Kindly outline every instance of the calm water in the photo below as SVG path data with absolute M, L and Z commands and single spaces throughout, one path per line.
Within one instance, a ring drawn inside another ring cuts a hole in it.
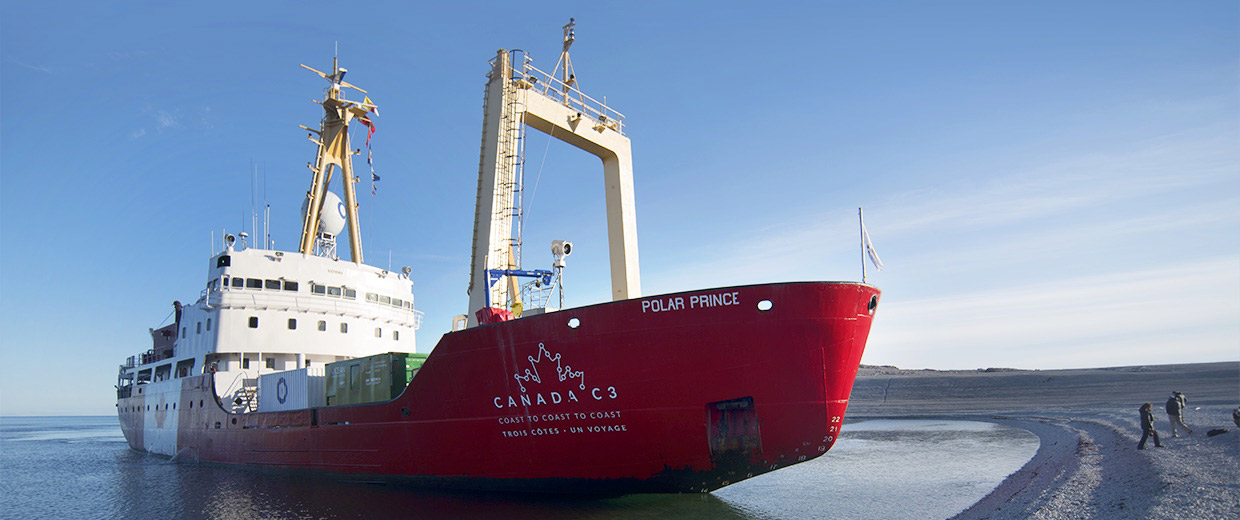
M 826 456 L 737 484 L 708 495 L 647 495 L 598 500 L 430 493 L 392 486 L 330 480 L 280 472 L 263 472 L 189 463 L 178 463 L 128 450 L 114 417 L 65 417 L 45 418 L 1 417 L 0 428 L 0 515 L 7 518 L 321 518 L 433 516 L 459 518 L 892 518 L 947 518 L 977 501 L 1030 458 L 1039 446 L 1036 437 L 1026 431 L 977 422 L 949 421 L 875 420 L 846 424 L 842 438 Z

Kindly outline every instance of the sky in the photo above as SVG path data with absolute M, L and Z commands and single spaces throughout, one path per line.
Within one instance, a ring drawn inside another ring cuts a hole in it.
M 412 267 L 417 308 L 426 312 L 417 350 L 430 351 L 456 314 L 465 313 L 485 74 L 497 49 L 524 48 L 545 71 L 555 66 L 563 23 L 577 19 L 572 58 L 581 89 L 623 113 L 633 151 L 642 289 L 645 295 L 752 283 L 861 279 L 858 207 L 886 269 L 865 274 L 883 293 L 863 363 L 942 369 L 1001 367 L 1043 369 L 1240 360 L 1240 4 L 1231 1 L 1171 2 L 544 2 L 520 5 L 483 2 L 389 2 L 348 9 L 324 2 L 53 2 L 0 2 L 0 415 L 108 414 L 113 412 L 116 366 L 151 346 L 147 330 L 167 322 L 172 300 L 194 301 L 204 285 L 214 234 L 251 230 L 251 208 L 270 204 L 276 249 L 295 250 L 314 146 L 296 125 L 317 126 L 324 81 L 297 64 L 329 70 L 334 52 L 380 108 L 373 148 L 378 194 L 363 182 L 360 217 L 366 262 L 383 267 Z M 568 307 L 607 301 L 609 282 L 601 167 L 592 156 L 531 130 L 526 141 L 526 268 L 549 268 L 551 239 L 568 239 L 576 245 L 564 276 Z

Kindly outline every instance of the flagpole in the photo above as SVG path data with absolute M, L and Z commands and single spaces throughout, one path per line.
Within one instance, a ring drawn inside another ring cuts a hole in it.
M 862 210 L 860 206 L 858 210 L 859 220 L 859 230 L 861 254 L 862 278 L 862 283 L 866 283 L 865 264 L 866 251 Z

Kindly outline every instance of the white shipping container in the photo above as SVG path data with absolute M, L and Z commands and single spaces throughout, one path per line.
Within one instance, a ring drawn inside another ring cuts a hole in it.
M 259 379 L 258 404 L 258 412 L 297 410 L 324 406 L 325 386 L 324 370 L 321 366 L 304 368 L 261 375 Z

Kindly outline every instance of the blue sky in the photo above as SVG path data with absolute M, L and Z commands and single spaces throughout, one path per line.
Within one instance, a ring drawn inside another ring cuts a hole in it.
M 1240 5 L 1220 2 L 794 2 L 548 3 L 516 9 L 497 3 L 386 3 L 352 11 L 306 2 L 207 3 L 4 2 L 0 10 L 0 414 L 112 413 L 116 364 L 150 346 L 147 328 L 159 326 L 174 299 L 193 301 L 204 283 L 212 231 L 247 229 L 252 197 L 271 204 L 276 248 L 294 249 L 313 146 L 296 124 L 316 125 L 323 82 L 297 64 L 327 69 L 337 41 L 343 66 L 382 108 L 373 145 L 380 192 L 360 201 L 367 263 L 413 267 L 417 307 L 427 313 L 418 348 L 427 352 L 465 306 L 485 73 L 496 48 L 523 48 L 546 70 L 557 59 L 561 24 L 577 17 L 574 63 L 583 90 L 624 113 L 633 148 L 643 289 L 648 294 L 759 282 L 860 278 L 856 207 L 865 206 L 868 227 L 887 268 L 868 277 L 885 292 L 864 362 L 918 368 L 1054 368 L 1238 360 L 1240 351 Z M 551 239 L 570 239 L 576 246 L 566 274 L 570 306 L 604 301 L 609 287 L 601 175 L 597 159 L 531 131 L 527 145 L 527 182 L 538 186 L 527 206 L 526 268 L 547 268 Z M 328 9 L 352 13 L 345 22 L 326 19 Z M 253 167 L 262 174 L 257 195 L 251 188 Z

